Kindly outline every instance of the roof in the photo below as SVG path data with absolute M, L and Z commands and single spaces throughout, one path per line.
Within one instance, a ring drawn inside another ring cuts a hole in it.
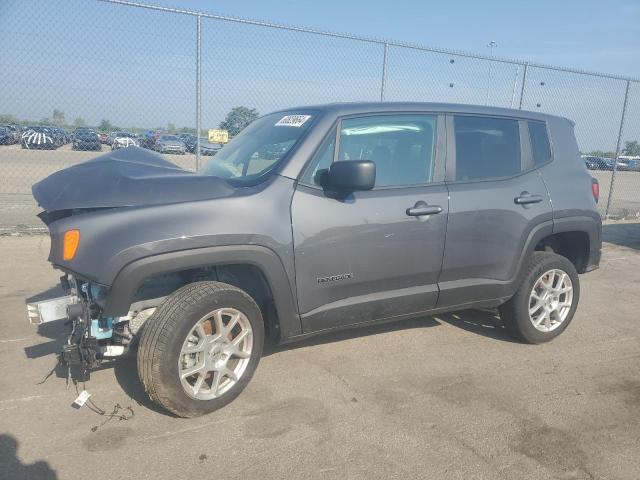
M 417 102 L 347 102 L 343 103 L 333 103 L 321 105 L 313 105 L 294 108 L 283 109 L 282 111 L 300 110 L 319 110 L 339 116 L 356 114 L 386 112 L 443 112 L 476 114 L 514 117 L 541 120 L 543 121 L 549 117 L 564 118 L 543 113 L 523 110 L 487 106 L 464 104 Z

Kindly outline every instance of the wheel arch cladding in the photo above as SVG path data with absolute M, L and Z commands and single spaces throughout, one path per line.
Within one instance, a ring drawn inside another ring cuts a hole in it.
M 577 273 L 584 273 L 588 264 L 590 249 L 590 242 L 589 235 L 584 231 L 567 231 L 565 232 L 556 232 L 542 239 L 536 247 L 536 251 L 551 251 L 568 259 L 575 266 Z
M 104 314 L 110 316 L 126 315 L 138 290 L 146 279 L 157 275 L 173 273 L 206 266 L 211 267 L 224 267 L 230 265 L 249 265 L 256 268 L 262 273 L 272 295 L 281 337 L 286 338 L 301 333 L 301 326 L 291 282 L 280 259 L 275 252 L 265 247 L 250 245 L 235 245 L 200 248 L 161 254 L 143 258 L 128 264 L 118 273 L 112 285 L 104 307 Z

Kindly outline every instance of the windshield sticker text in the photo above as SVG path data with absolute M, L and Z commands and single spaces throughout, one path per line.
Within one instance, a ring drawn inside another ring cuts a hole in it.
M 311 116 L 309 115 L 286 115 L 276 123 L 275 126 L 301 127 Z

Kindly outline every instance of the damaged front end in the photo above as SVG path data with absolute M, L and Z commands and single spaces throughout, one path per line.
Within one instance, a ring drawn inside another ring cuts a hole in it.
M 61 279 L 61 285 L 66 294 L 65 296 L 27 304 L 27 310 L 30 323 L 37 325 L 54 321 L 64 321 L 69 328 L 67 340 L 58 357 L 59 362 L 68 369 L 69 377 L 75 380 L 84 381 L 89 379 L 90 371 L 98 367 L 101 363 L 126 354 L 143 322 L 152 314 L 155 308 L 129 312 L 128 316 L 118 317 L 103 316 L 103 308 L 108 288 L 79 279 L 73 275 L 65 274 Z
M 85 376 L 102 362 L 126 354 L 139 328 L 176 284 L 182 284 L 191 278 L 163 278 L 160 287 L 161 293 L 142 292 L 140 298 L 115 298 L 113 285 L 120 270 L 137 257 L 151 254 L 143 244 L 150 242 L 147 235 L 135 236 L 149 211 L 158 217 L 161 206 L 230 197 L 235 194 L 235 189 L 222 179 L 185 170 L 148 150 L 136 147 L 116 150 L 56 172 L 32 186 L 33 196 L 42 210 L 38 217 L 48 226 L 51 242 L 49 261 L 53 267 L 65 273 L 61 281 L 66 296 L 27 305 L 30 321 L 36 324 L 57 320 L 66 321 L 70 329 L 68 338 L 60 357 L 62 362 Z M 151 228 L 158 234 L 150 239 L 154 241 L 169 240 L 181 242 L 183 237 L 160 230 L 165 218 Z M 121 301 L 120 309 L 109 309 L 107 298 L 110 293 L 110 302 Z

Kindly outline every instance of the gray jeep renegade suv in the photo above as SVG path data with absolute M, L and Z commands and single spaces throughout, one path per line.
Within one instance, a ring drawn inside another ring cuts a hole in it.
M 575 313 L 580 295 L 578 274 L 597 268 L 601 256 L 601 220 L 596 208 L 598 186 L 580 158 L 571 120 L 537 113 L 474 106 L 410 103 L 374 103 L 315 106 L 278 111 L 256 120 L 196 173 L 185 171 L 156 154 L 136 147 L 115 151 L 51 175 L 32 187 L 51 235 L 50 262 L 66 274 L 61 278 L 68 296 L 28 305 L 33 324 L 68 316 L 73 331 L 59 358 L 85 375 L 103 361 L 137 349 L 138 375 L 151 398 L 176 415 L 188 417 L 212 412 L 234 399 L 246 387 L 260 360 L 266 335 L 280 344 L 343 328 L 467 308 L 498 308 L 507 330 L 524 343 L 548 342 L 566 329 Z

